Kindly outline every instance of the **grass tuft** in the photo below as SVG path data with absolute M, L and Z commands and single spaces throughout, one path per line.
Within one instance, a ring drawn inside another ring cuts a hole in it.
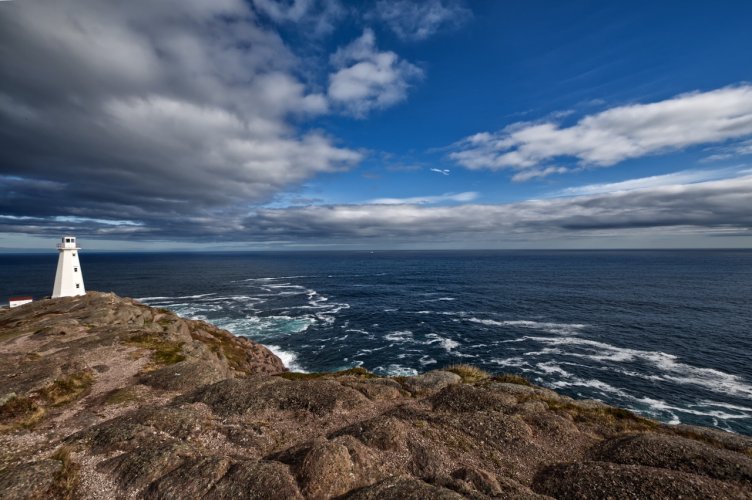
M 62 464 L 61 469 L 56 473 L 54 482 L 48 493 L 51 498 L 58 498 L 68 500 L 74 498 L 74 493 L 79 480 L 80 465 L 72 461 L 71 456 L 71 449 L 67 446 L 61 446 L 50 458 L 54 460 L 59 460 Z
M 567 401 L 551 400 L 543 400 L 548 406 L 550 410 L 569 414 L 575 422 L 605 425 L 618 431 L 651 430 L 658 428 L 660 424 L 652 420 L 640 416 L 628 410 L 609 406 L 587 407 Z
M 472 365 L 464 364 L 454 364 L 442 369 L 459 375 L 464 383 L 473 383 L 490 378 L 491 376 L 488 372 Z
M 83 370 L 65 376 L 52 382 L 51 384 L 38 391 L 39 396 L 49 405 L 54 406 L 58 406 L 69 402 L 79 398 L 94 382 L 94 377 L 91 370 Z
M 19 428 L 29 428 L 43 417 L 45 413 L 45 409 L 37 404 L 27 396 L 21 396 L 13 395 L 0 406 L 0 431 L 12 430 Z

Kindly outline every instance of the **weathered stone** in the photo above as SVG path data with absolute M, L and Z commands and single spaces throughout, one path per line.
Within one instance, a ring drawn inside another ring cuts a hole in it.
M 157 370 L 145 373 L 139 377 L 139 382 L 145 385 L 160 389 L 174 391 L 186 391 L 195 389 L 221 380 L 225 380 L 228 376 L 227 370 L 223 370 L 218 366 L 213 363 L 202 361 L 185 360 L 181 362 L 164 367 Z
M 539 493 L 562 499 L 643 498 L 667 498 L 703 499 L 710 498 L 741 499 L 751 499 L 752 495 L 749 489 L 702 476 L 676 471 L 636 465 L 626 465 L 601 462 L 582 462 L 550 466 L 538 473 L 533 484 L 533 490 Z
M 620 437 L 604 442 L 597 446 L 593 453 L 593 459 L 617 463 L 651 466 L 704 475 L 718 479 L 745 482 L 752 486 L 752 458 L 741 454 L 721 449 L 696 441 L 680 437 L 657 434 L 637 434 Z
M 211 490 L 203 497 L 207 500 L 237 498 L 279 500 L 295 500 L 303 498 L 288 467 L 278 462 L 266 461 L 245 461 L 233 465 L 225 475 L 215 483 Z
M 481 411 L 508 411 L 517 403 L 517 399 L 511 395 L 492 392 L 479 388 L 468 385 L 462 384 L 460 385 L 451 385 L 443 389 L 430 399 L 433 405 L 434 410 L 458 413 Z
M 404 382 L 404 387 L 411 393 L 415 395 L 428 395 L 439 391 L 449 385 L 460 383 L 462 379 L 459 375 L 445 371 L 432 371 L 416 376 L 407 378 Z
M 190 460 L 151 483 L 144 495 L 144 498 L 151 499 L 202 498 L 214 485 L 218 481 L 225 475 L 232 465 L 232 461 L 227 458 L 210 457 L 201 459 Z
M 62 468 L 62 462 L 55 460 L 44 460 L 37 462 L 17 465 L 0 471 L 0 500 L 16 500 L 49 498 L 53 490 L 57 475 Z
M 388 479 L 369 487 L 363 488 L 343 498 L 351 500 L 458 500 L 464 497 L 448 489 L 432 485 L 418 479 L 405 476 L 401 476 Z

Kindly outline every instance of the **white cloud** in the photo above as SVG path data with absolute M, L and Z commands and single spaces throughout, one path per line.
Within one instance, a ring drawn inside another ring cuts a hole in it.
M 707 162 L 727 160 L 742 156 L 752 155 L 752 140 L 747 140 L 728 146 L 713 148 L 716 152 L 702 159 L 702 161 Z M 0 105 L 2 105 L 1 101 Z
M 447 193 L 441 195 L 403 198 L 381 198 L 368 201 L 367 204 L 382 205 L 415 205 L 434 204 L 444 202 L 467 202 L 475 200 L 478 196 L 478 192 L 464 192 L 455 194 Z
M 670 186 L 691 184 L 713 180 L 726 179 L 742 176 L 750 171 L 736 168 L 713 170 L 685 170 L 662 175 L 651 176 L 612 183 L 593 184 L 568 188 L 557 192 L 554 196 L 573 196 L 612 193 Z
M 428 207 L 417 204 L 381 204 L 317 206 L 258 211 L 245 221 L 247 234 L 259 239 L 290 238 L 308 238 L 328 241 L 377 238 L 387 241 L 427 241 L 444 240 L 481 242 L 485 240 L 552 238 L 564 238 L 572 234 L 617 236 L 624 233 L 641 234 L 659 229 L 663 235 L 692 233 L 703 234 L 745 234 L 752 238 L 752 212 L 749 205 L 752 194 L 752 176 L 747 174 L 730 179 L 684 184 L 674 184 L 628 191 L 536 200 L 506 204 L 470 204 Z
M 305 35 L 309 34 L 320 35 L 331 33 L 335 27 L 335 22 L 346 13 L 339 0 L 250 0 L 255 10 L 278 24 L 291 23 L 297 24 L 300 32 Z
M 538 168 L 531 168 L 520 171 L 513 176 L 512 180 L 516 182 L 523 182 L 535 178 L 542 178 L 554 174 L 562 174 L 570 171 L 570 169 L 565 167 L 558 167 L 550 166 L 552 167 Z
M 363 117 L 372 110 L 385 108 L 404 100 L 411 84 L 423 76 L 422 70 L 416 66 L 399 58 L 393 51 L 379 51 L 376 46 L 375 35 L 371 29 L 366 29 L 361 36 L 346 46 L 339 48 L 331 58 L 331 62 L 336 71 L 330 75 L 328 95 L 333 104 L 340 106 L 352 116 Z
M 449 169 L 445 169 L 431 168 L 430 171 L 441 174 L 445 176 L 446 176 L 450 175 L 450 171 Z
M 581 166 L 609 166 L 628 159 L 683 149 L 692 146 L 715 143 L 752 136 L 752 85 L 741 85 L 704 92 L 683 94 L 667 100 L 648 104 L 637 104 L 617 107 L 581 118 L 576 124 L 564 127 L 553 121 L 515 123 L 498 132 L 481 132 L 459 142 L 450 157 L 467 169 L 513 169 L 519 171 L 518 180 L 559 172 L 544 164 L 563 158 L 575 159 Z
M 445 29 L 449 30 L 458 28 L 473 16 L 471 11 L 463 6 L 458 1 L 432 0 L 413 1 L 409 0 L 379 0 L 372 15 L 381 20 L 399 37 L 404 40 L 423 40 Z

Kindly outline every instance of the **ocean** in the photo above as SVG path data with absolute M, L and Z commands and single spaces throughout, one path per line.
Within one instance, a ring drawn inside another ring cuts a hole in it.
M 270 347 L 293 370 L 326 371 L 361 366 L 382 375 L 408 375 L 459 363 L 470 363 L 492 372 L 515 373 L 571 396 L 602 400 L 669 423 L 701 424 L 752 435 L 752 251 L 410 251 L 193 254 L 189 253 L 125 254 L 90 253 L 84 249 L 80 255 L 86 288 L 134 297 L 149 305 L 169 308 L 184 317 L 205 320 Z M 51 294 L 57 255 L 53 252 L 43 255 L 0 255 L 0 302 L 11 295 L 30 294 L 38 298 Z

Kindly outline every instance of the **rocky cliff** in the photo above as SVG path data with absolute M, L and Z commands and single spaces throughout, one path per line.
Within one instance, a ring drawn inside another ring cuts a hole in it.
M 454 367 L 417 376 L 382 378 L 359 369 L 327 374 L 287 373 L 279 359 L 259 344 L 233 336 L 206 323 L 181 319 L 169 311 L 156 309 L 110 294 L 90 293 L 82 297 L 40 301 L 12 310 L 0 311 L 0 498 L 351 498 L 355 499 L 398 498 L 752 498 L 752 438 L 690 426 L 665 426 L 598 402 L 572 400 L 513 376 L 493 376 L 471 367 Z

